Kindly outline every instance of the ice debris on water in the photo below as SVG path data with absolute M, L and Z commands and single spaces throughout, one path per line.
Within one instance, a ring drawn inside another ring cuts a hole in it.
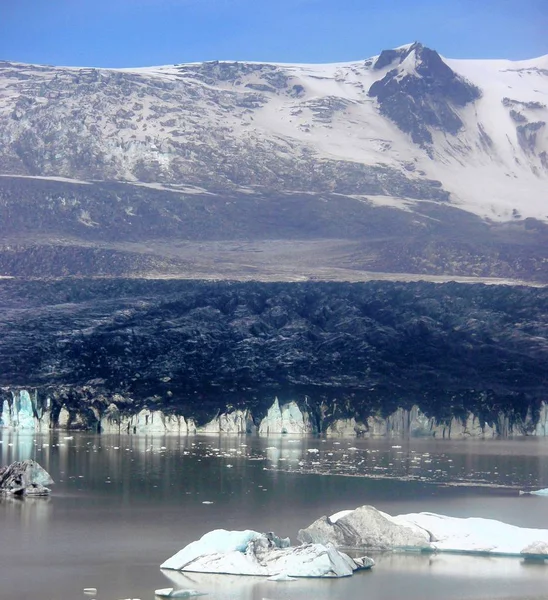
M 529 491 L 530 492 L 525 491 L 521 491 L 520 490 L 519 495 L 531 495 L 544 496 L 548 497 L 548 488 L 544 488 L 544 489 Z
M 291 577 L 286 573 L 278 573 L 280 574 L 273 575 L 267 578 L 268 581 L 279 582 L 291 581 L 295 581 L 296 579 L 295 577 Z
M 187 598 L 207 595 L 208 594 L 192 589 L 187 589 L 175 590 L 173 587 L 167 588 L 159 589 L 155 591 L 155 596 L 162 598 Z

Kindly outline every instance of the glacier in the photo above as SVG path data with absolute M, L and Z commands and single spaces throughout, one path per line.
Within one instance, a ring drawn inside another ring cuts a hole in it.
M 450 59 L 416 42 L 357 62 L 316 65 L 218 61 L 143 68 L 113 69 L 65 68 L 0 61 L 0 133 L 6 142 L 0 150 L 0 171 L 22 177 L 42 177 L 81 186 L 97 178 L 131 182 L 139 186 L 155 186 L 177 193 L 194 193 L 202 187 L 223 185 L 243 189 L 259 184 L 285 189 L 305 189 L 306 174 L 322 171 L 325 164 L 337 165 L 339 173 L 314 173 L 316 188 L 335 182 L 340 189 L 362 165 L 379 185 L 357 185 L 351 192 L 379 204 L 394 203 L 406 211 L 418 201 L 432 199 L 413 192 L 431 187 L 426 182 L 440 180 L 455 206 L 495 221 L 511 221 L 514 208 L 524 217 L 548 220 L 543 202 L 548 172 L 548 109 L 546 104 L 548 55 L 524 61 Z M 83 161 L 81 155 L 69 151 L 69 143 L 81 146 L 95 160 Z M 81 211 L 75 219 L 87 229 L 97 222 Z M 15 148 L 24 148 L 25 162 L 21 158 Z M 220 169 L 221 162 L 227 162 L 230 168 Z
M 335 549 L 332 544 L 305 544 L 291 548 L 289 538 L 281 539 L 271 533 L 263 534 L 252 530 L 234 531 L 219 529 L 205 534 L 200 540 L 193 542 L 162 563 L 160 568 L 188 572 L 211 573 L 285 578 L 284 577 L 349 577 L 358 569 L 371 568 L 374 562 L 367 557 L 353 559 Z

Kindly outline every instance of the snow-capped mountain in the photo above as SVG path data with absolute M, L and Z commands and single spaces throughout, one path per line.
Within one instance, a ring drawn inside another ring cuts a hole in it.
M 427 230 L 436 232 L 440 240 L 456 230 L 466 243 L 476 243 L 478 232 L 489 242 L 489 234 L 499 238 L 511 222 L 512 235 L 537 247 L 548 216 L 548 56 L 526 61 L 448 59 L 416 42 L 359 62 L 321 65 L 300 65 L 233 62 L 213 62 L 133 69 L 100 69 L 53 67 L 0 62 L 0 192 L 5 211 L 2 229 L 7 236 L 12 222 L 21 230 L 34 230 L 33 217 L 44 234 L 51 230 L 72 238 L 113 240 L 116 236 L 132 241 L 173 236 L 179 239 L 365 239 L 391 237 L 416 241 Z M 480 274 L 513 275 L 518 272 L 487 268 Z M 430 271 L 451 274 L 454 264 Z M 476 266 L 460 273 L 478 275 L 478 260 Z M 425 237 L 419 245 L 406 253 L 421 253 Z M 365 262 L 378 271 L 379 265 L 369 256 Z M 430 248 L 434 265 L 440 251 Z M 542 265 L 547 248 L 535 260 Z M 386 271 L 401 269 L 387 263 Z M 425 265 L 413 272 L 427 272 Z

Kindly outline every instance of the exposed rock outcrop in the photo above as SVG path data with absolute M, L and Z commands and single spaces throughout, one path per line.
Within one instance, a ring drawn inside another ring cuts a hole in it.
M 399 63 L 380 80 L 373 83 L 369 91 L 370 96 L 377 98 L 382 113 L 396 123 L 401 130 L 410 134 L 414 142 L 420 145 L 433 144 L 432 129 L 436 129 L 455 136 L 465 124 L 456 110 L 480 98 L 481 93 L 479 89 L 458 75 L 445 63 L 437 52 L 416 43 L 404 51 L 381 54 L 375 66 L 376 69 L 389 65 L 399 58 Z

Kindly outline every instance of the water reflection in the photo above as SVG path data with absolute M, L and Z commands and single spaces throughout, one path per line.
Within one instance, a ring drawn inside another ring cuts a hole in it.
M 517 488 L 548 488 L 548 440 L 501 441 L 367 440 L 240 436 L 129 436 L 76 433 L 26 434 L 0 431 L 0 465 L 32 457 L 54 477 L 52 498 L 0 499 L 0 538 L 11 542 L 0 546 L 0 596 L 8 598 L 45 596 L 61 600 L 77 598 L 83 588 L 101 582 L 98 599 L 152 598 L 154 589 L 167 586 L 158 566 L 182 547 L 214 528 L 272 530 L 295 541 L 297 531 L 322 515 L 369 503 L 392 514 L 425 510 L 458 516 L 485 516 L 524 526 L 546 527 L 547 498 L 518 495 Z M 383 555 L 371 573 L 358 574 L 348 580 L 277 583 L 254 579 L 192 575 L 190 581 L 176 581 L 174 586 L 208 590 L 212 599 L 294 600 L 340 598 L 352 600 L 366 597 L 377 600 L 400 599 L 404 589 L 408 600 L 429 598 L 524 597 L 546 586 L 546 565 L 528 565 L 519 560 L 445 556 Z M 492 487 L 469 487 L 479 482 Z
M 194 589 L 205 594 L 213 600 L 286 600 L 290 598 L 311 598 L 322 599 L 347 598 L 351 578 L 339 579 L 298 579 L 287 582 L 272 582 L 263 577 L 220 575 L 197 573 L 182 573 L 174 571 L 162 570 L 163 575 L 165 575 L 175 589 Z M 363 578 L 363 584 L 370 573 L 364 572 L 353 576 L 352 584 L 355 584 L 355 578 Z
M 53 509 L 53 505 L 50 498 L 46 497 L 25 497 L 0 495 L 0 505 L 4 516 L 12 522 L 18 521 L 21 525 L 22 529 L 35 531 L 45 529 Z
M 139 436 L 80 434 L 70 435 L 54 432 L 49 435 L 15 433 L 5 431 L 0 433 L 0 464 L 31 458 L 39 462 L 60 484 L 69 483 L 72 490 L 83 490 L 90 484 L 109 493 L 107 486 L 119 487 L 129 503 L 135 492 L 153 498 L 170 494 L 203 496 L 202 500 L 207 501 L 210 478 L 220 481 L 227 494 L 233 493 L 234 482 L 250 480 L 246 493 L 254 494 L 253 476 L 259 469 L 269 471 L 274 482 L 278 473 L 353 476 L 455 486 L 480 485 L 519 489 L 536 489 L 548 486 L 548 440 L 502 441 L 463 441 L 407 439 L 397 443 L 393 440 L 341 440 L 280 436 L 276 437 L 210 436 L 183 437 L 173 436 Z
M 460 573 L 466 573 L 467 577 L 476 578 L 502 580 L 506 578 L 512 578 L 521 576 L 524 569 L 531 567 L 531 565 L 542 566 L 541 562 L 535 563 L 512 557 L 478 556 L 439 553 L 435 554 L 386 553 L 374 555 L 377 568 L 384 570 L 392 570 L 400 573 L 407 572 L 454 576 Z
M 4 466 L 18 460 L 32 459 L 36 459 L 36 441 L 34 434 L 24 433 L 20 433 L 8 431 L 2 432 L 0 429 L 0 465 Z

